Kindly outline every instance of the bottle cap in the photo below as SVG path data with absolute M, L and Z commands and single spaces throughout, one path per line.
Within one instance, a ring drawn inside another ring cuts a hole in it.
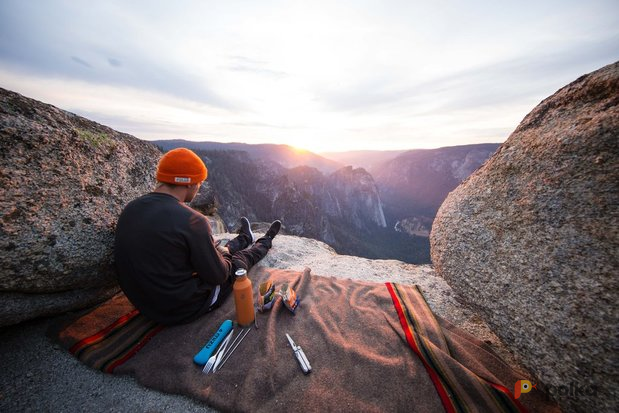
M 246 275 L 247 273 L 246 269 L 240 268 L 236 270 L 235 275 L 237 277 L 241 277 Z

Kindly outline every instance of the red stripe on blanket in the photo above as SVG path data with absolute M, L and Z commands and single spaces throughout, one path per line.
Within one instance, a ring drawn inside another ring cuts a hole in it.
M 510 390 L 503 386 L 499 384 L 491 382 L 485 379 L 483 379 L 484 381 L 490 385 L 495 389 L 505 394 L 510 400 L 513 403 L 517 406 L 519 412 L 524 413 L 528 413 L 528 411 L 513 395 Z
M 112 373 L 115 368 L 121 365 L 136 354 L 140 350 L 158 333 L 165 327 L 160 325 L 146 334 L 142 339 L 138 341 L 136 345 L 129 350 L 124 356 L 117 360 L 111 363 L 110 365 L 103 369 L 103 371 L 108 373 Z
M 393 302 L 408 343 L 415 353 L 419 356 L 430 376 L 442 401 L 445 408 L 448 412 L 453 412 L 461 410 L 456 404 L 458 402 L 450 397 L 448 390 L 440 375 L 430 364 L 424 356 L 413 334 L 413 328 L 408 321 L 405 312 L 410 312 L 414 309 L 405 309 L 402 304 L 395 286 L 391 283 L 385 283 L 391 296 Z M 527 413 L 527 409 L 520 403 L 506 387 L 500 384 L 492 382 L 484 378 L 477 376 L 477 378 L 496 391 L 501 394 L 508 400 L 504 402 L 504 407 L 509 411 L 517 411 L 521 413 Z
M 111 324 L 100 331 L 91 336 L 85 338 L 81 340 L 72 346 L 69 350 L 70 354 L 75 354 L 83 348 L 87 346 L 91 345 L 105 338 L 110 332 L 119 327 L 125 324 L 139 314 L 139 311 L 136 309 L 121 317 Z
M 391 283 L 386 283 L 386 285 L 390 294 L 408 343 L 409 345 L 418 356 L 424 365 L 440 397 L 444 407 L 448 413 L 454 413 L 457 411 L 442 382 L 439 376 L 433 368 L 428 363 L 422 355 L 420 350 L 417 345 L 410 330 L 410 327 L 407 322 L 403 309 Z

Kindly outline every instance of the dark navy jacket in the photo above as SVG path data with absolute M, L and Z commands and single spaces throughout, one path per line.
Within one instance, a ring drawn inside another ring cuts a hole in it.
M 120 215 L 116 230 L 114 256 L 120 286 L 130 301 L 147 317 L 164 324 L 177 324 L 191 321 L 208 311 L 214 286 L 226 283 L 231 272 L 231 258 L 229 254 L 219 252 L 215 245 L 209 222 L 204 216 L 183 204 L 171 195 L 159 193 L 149 193 L 129 203 Z

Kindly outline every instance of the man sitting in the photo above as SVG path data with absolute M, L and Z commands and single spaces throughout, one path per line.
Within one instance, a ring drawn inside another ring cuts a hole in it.
M 195 197 L 202 183 L 207 177 L 207 167 L 193 151 L 183 148 L 168 151 L 159 162 L 156 175 L 157 183 L 155 190 L 132 201 L 125 207 L 118 220 L 115 238 L 115 262 L 120 286 L 128 298 L 142 314 L 160 323 L 169 325 L 190 322 L 220 306 L 232 290 L 235 271 L 239 268 L 249 269 L 266 255 L 281 227 L 281 221 L 275 221 L 263 237 L 254 242 L 249 221 L 242 217 L 240 234 L 224 247 L 218 247 L 214 240 L 209 222 L 205 216 L 185 205 Z

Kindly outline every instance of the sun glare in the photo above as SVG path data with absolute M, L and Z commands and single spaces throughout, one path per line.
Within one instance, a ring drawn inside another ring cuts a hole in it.
M 88 12 L 68 30 L 61 24 L 44 25 L 51 35 L 48 46 L 43 40 L 38 47 L 15 31 L 15 52 L 0 56 L 0 78 L 2 86 L 147 140 L 178 139 L 230 142 L 286 144 L 314 152 L 432 148 L 469 143 L 502 142 L 539 101 L 576 77 L 609 63 L 615 52 L 605 27 L 615 27 L 613 14 L 598 8 L 599 18 L 568 25 L 564 14 L 549 21 L 542 14 L 527 25 L 507 24 L 515 30 L 495 34 L 508 20 L 489 21 L 477 12 L 478 4 L 455 5 L 449 8 L 428 6 L 433 2 L 403 2 L 396 7 L 381 4 L 353 7 L 345 2 L 286 2 L 275 8 L 259 2 L 247 2 L 241 10 L 225 1 L 215 6 L 198 2 L 190 9 L 154 5 L 146 15 L 121 2 L 113 7 L 93 5 L 100 13 Z M 38 34 L 42 20 L 24 15 L 4 30 L 33 26 L 32 35 Z M 557 54 L 557 69 L 539 57 L 547 54 L 535 45 L 543 45 Z M 599 59 L 592 59 L 589 50 L 594 34 L 602 46 Z M 117 12 L 126 13 L 132 24 L 118 25 Z M 118 43 L 118 39 L 156 39 L 148 43 L 134 40 Z M 518 18 L 522 7 L 511 5 Z M 109 33 L 108 21 L 118 32 Z M 501 5 L 500 18 L 507 17 Z M 73 35 L 81 28 L 83 36 Z

